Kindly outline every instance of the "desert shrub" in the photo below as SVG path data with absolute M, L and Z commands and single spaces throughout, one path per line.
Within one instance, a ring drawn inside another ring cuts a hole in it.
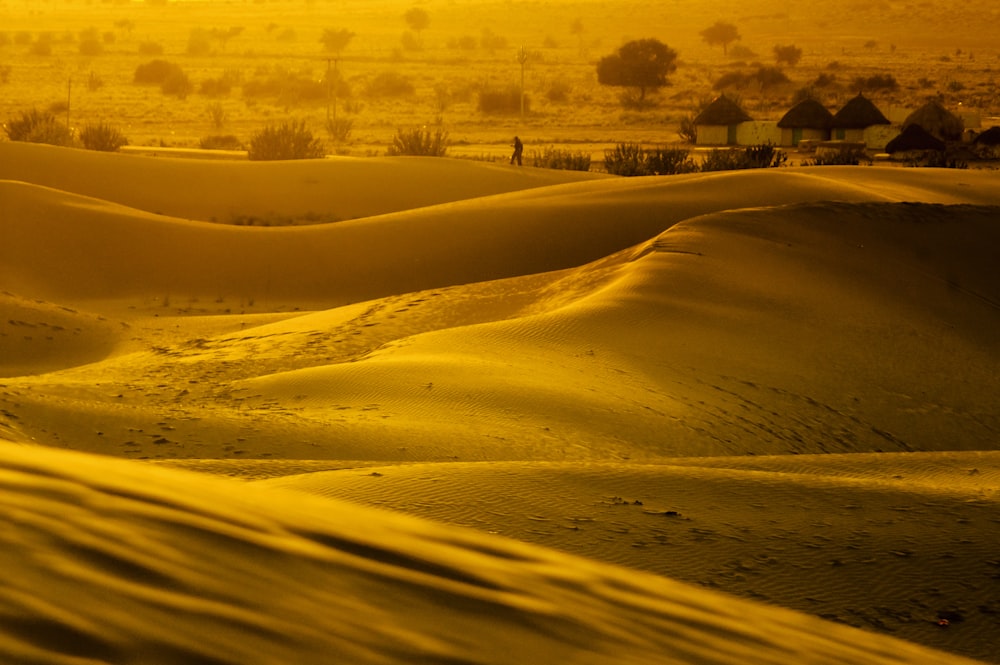
M 144 41 L 139 43 L 138 48 L 138 53 L 141 55 L 152 56 L 163 55 L 164 49 L 162 45 L 156 42 L 150 41 Z
M 243 150 L 244 147 L 241 141 L 234 135 L 211 135 L 202 138 L 199 143 L 199 148 L 207 150 Z
M 191 31 L 186 48 L 187 55 L 196 56 L 202 56 L 209 55 L 212 50 L 211 34 L 206 29 L 197 28 Z
M 93 91 L 98 90 L 104 86 L 104 80 L 92 70 L 90 71 L 88 76 L 86 85 L 88 90 Z
M 833 85 L 836 81 L 836 75 L 823 72 L 819 74 L 812 84 L 815 88 L 824 88 Z
M 713 89 L 717 90 L 721 90 L 732 87 L 742 87 L 746 85 L 749 79 L 748 75 L 740 71 L 732 71 L 724 74 L 717 79 L 713 85 Z
M 387 151 L 390 156 L 408 155 L 417 156 L 431 156 L 440 157 L 445 156 L 448 145 L 448 132 L 441 129 L 433 131 L 426 129 L 403 130 L 399 129 L 394 137 Z
M 644 152 L 639 144 L 631 143 L 619 143 L 612 149 L 606 149 L 604 162 L 606 171 L 611 174 L 629 177 L 651 175 L 647 167 Z
M 10 140 L 63 146 L 70 145 L 72 141 L 72 135 L 66 125 L 59 121 L 51 111 L 41 111 L 37 109 L 21 112 L 19 117 L 8 121 L 4 128 Z
M 350 88 L 342 81 L 337 81 L 330 86 L 323 80 L 317 80 L 306 75 L 294 73 L 282 68 L 278 68 L 269 74 L 258 75 L 242 84 L 243 97 L 270 99 L 276 103 L 288 106 L 294 106 L 306 103 L 325 103 L 333 93 L 342 98 L 350 95 Z
M 864 149 L 859 147 L 836 151 L 828 151 L 818 154 L 812 160 L 804 160 L 801 164 L 803 166 L 858 165 L 863 161 L 870 165 L 874 161 L 869 157 Z
M 707 154 L 701 166 L 701 170 L 705 172 L 779 167 L 787 161 L 787 154 L 780 150 L 770 143 L 747 146 L 742 149 L 715 149 Z
M 508 42 L 507 38 L 495 33 L 489 28 L 484 28 L 480 40 L 480 44 L 483 49 L 491 52 L 499 50 L 505 50 L 508 46 Z
M 680 119 L 678 127 L 678 135 L 683 142 L 693 144 L 697 142 L 697 128 L 694 121 L 695 116 L 692 114 L 686 114 Z
M 737 44 L 729 48 L 729 52 L 728 54 L 731 59 L 738 60 L 750 60 L 757 57 L 757 53 L 745 45 Z
M 164 94 L 176 96 L 181 99 L 185 99 L 193 90 L 194 86 L 189 77 L 182 71 L 178 68 L 177 70 L 172 72 L 161 84 L 161 90 Z
M 761 87 L 765 89 L 791 82 L 788 77 L 780 68 L 773 66 L 762 66 L 750 77 L 759 82 Z
M 200 85 L 199 92 L 203 95 L 210 97 L 220 97 L 229 95 L 233 86 L 228 80 L 223 77 L 219 78 L 212 78 L 203 80 Z
M 385 98 L 390 97 L 398 97 L 412 95 L 415 91 L 415 87 L 408 77 L 394 71 L 384 71 L 377 74 L 367 85 L 366 91 L 369 96 Z
M 221 129 L 226 123 L 228 119 L 228 113 L 223 105 L 219 102 L 215 102 L 207 107 L 207 112 L 212 121 L 213 126 L 217 129 Z
M 890 74 L 877 74 L 867 77 L 860 76 L 855 78 L 853 84 L 855 88 L 870 90 L 896 90 L 899 86 L 897 80 Z
M 78 45 L 79 53 L 84 56 L 94 56 L 101 55 L 104 51 L 104 45 L 96 36 L 88 35 L 89 36 L 82 37 Z
M 784 62 L 793 67 L 800 61 L 803 53 L 802 49 L 793 45 L 776 45 L 772 48 L 776 60 L 779 64 Z
M 322 142 L 311 133 L 306 127 L 304 121 L 282 122 L 278 125 L 269 125 L 257 132 L 251 138 L 247 157 L 252 160 L 284 160 L 318 158 L 323 157 L 325 152 Z
M 353 120 L 349 118 L 339 117 L 335 118 L 328 118 L 325 125 L 327 133 L 333 142 L 338 144 L 347 142 L 353 127 Z
M 568 83 L 562 80 L 553 80 L 550 84 L 545 94 L 546 98 L 551 102 L 560 103 L 567 101 L 572 88 Z
M 639 144 L 620 143 L 612 150 L 605 150 L 605 168 L 608 173 L 624 176 L 671 175 L 696 172 L 699 166 L 690 158 L 690 152 L 684 148 L 666 148 L 658 147 L 644 150 Z
M 133 82 L 137 84 L 154 85 L 162 85 L 171 75 L 184 74 L 179 65 L 160 59 L 154 59 L 137 67 L 134 73 Z
M 515 84 L 511 84 L 504 88 L 483 87 L 479 92 L 478 99 L 478 108 L 480 112 L 488 114 L 515 114 L 521 112 L 521 88 Z M 524 96 L 524 111 L 528 111 L 530 106 L 528 96 Z
M 476 37 L 471 35 L 465 35 L 457 38 L 452 38 L 448 40 L 447 45 L 449 49 L 456 50 L 463 50 L 468 51 L 475 50 L 478 46 L 478 41 Z
M 696 172 L 699 166 L 690 158 L 689 150 L 682 148 L 657 148 L 645 150 L 646 169 L 654 175 L 672 175 Z
M 123 146 L 128 145 L 127 139 L 117 127 L 105 122 L 98 122 L 85 124 L 79 131 L 79 138 L 85 149 L 109 152 L 116 152 Z
M 576 152 L 548 147 L 541 152 L 532 151 L 529 156 L 530 165 L 538 167 L 562 170 L 589 171 L 591 163 L 591 155 L 583 152 Z
M 44 57 L 52 55 L 52 41 L 39 39 L 29 47 L 29 52 L 31 55 Z

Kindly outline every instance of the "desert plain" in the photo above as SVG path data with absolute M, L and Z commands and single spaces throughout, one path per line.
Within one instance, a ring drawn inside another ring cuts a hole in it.
M 1000 179 L 996 170 L 861 166 L 797 167 L 635 178 L 455 158 L 373 156 L 380 135 L 430 112 L 415 100 L 365 101 L 347 149 L 323 159 L 263 162 L 107 153 L 12 141 L 0 142 L 0 559 L 0 661 L 12 663 L 580 663 L 996 663 L 1000 640 Z M 509 43 L 580 24 L 565 49 L 599 54 L 648 29 L 700 64 L 678 69 L 680 82 L 726 64 L 695 30 L 725 16 L 768 41 L 778 32 L 807 45 L 796 3 L 727 15 L 679 1 L 675 41 L 662 16 L 637 24 L 647 3 L 426 3 L 432 22 L 402 63 L 431 59 L 434 27 L 454 8 L 506 35 L 522 14 L 549 17 Z M 385 25 L 385 36 L 355 66 L 389 67 L 407 3 L 284 3 L 7 3 L 4 18 L 63 32 L 91 15 L 144 18 L 166 35 L 187 35 L 199 10 L 216 22 L 237 15 L 250 32 L 280 18 L 305 36 L 308 25 Z M 939 16 L 930 4 L 832 5 L 924 17 L 891 37 L 894 49 L 865 48 L 872 21 L 826 15 L 826 28 L 856 31 L 811 47 L 818 61 L 853 49 L 867 65 L 892 57 L 900 80 L 929 74 L 905 65 L 922 42 L 933 53 L 976 52 L 952 77 L 998 62 L 969 13 Z M 672 102 L 625 115 L 612 100 L 560 122 L 558 104 L 493 122 L 469 112 L 449 128 L 475 152 L 500 152 L 514 131 L 565 146 L 569 129 L 596 145 L 674 134 Z M 195 115 L 195 96 L 156 108 L 127 103 L 146 128 L 130 142 L 193 148 L 209 129 Z M 42 104 L 66 72 L 59 70 L 35 97 L 3 95 L 10 109 Z M 931 17 L 968 28 L 958 46 L 927 26 Z M 249 57 L 244 32 L 204 59 Z M 945 91 L 979 90 L 982 117 L 995 113 L 990 89 L 968 81 Z M 232 129 L 266 120 L 244 102 Z M 502 61 L 477 51 L 459 70 Z M 135 94 L 133 87 L 109 85 L 94 95 Z M 298 221 L 268 226 L 232 224 L 245 219 Z

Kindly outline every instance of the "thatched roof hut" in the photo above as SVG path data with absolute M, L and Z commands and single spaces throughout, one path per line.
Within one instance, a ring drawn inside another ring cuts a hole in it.
M 903 123 L 904 130 L 911 125 L 918 125 L 935 137 L 944 141 L 956 141 L 961 139 L 964 128 L 964 124 L 960 118 L 948 110 L 937 100 L 931 100 L 908 116 Z
M 860 93 L 847 102 L 833 117 L 831 121 L 831 127 L 838 129 L 863 129 L 876 125 L 887 125 L 892 124 L 871 101 Z
M 978 145 L 996 146 L 1000 146 L 1000 126 L 994 126 L 984 131 L 975 138 L 974 143 Z
M 830 139 L 832 113 L 818 101 L 814 99 L 805 99 L 796 104 L 778 121 L 777 125 L 781 133 L 780 144 L 786 146 L 799 146 L 804 140 L 813 141 L 824 141 Z
M 701 145 L 732 145 L 737 143 L 737 126 L 742 123 L 753 120 L 736 102 L 723 94 L 703 109 L 693 121 L 697 132 L 696 142 Z
M 734 101 L 725 95 L 721 95 L 702 110 L 694 120 L 694 125 L 733 125 L 753 119 Z
M 945 142 L 931 134 L 919 124 L 910 124 L 904 128 L 901 134 L 890 141 L 886 146 L 885 151 L 890 154 L 905 152 L 922 152 L 930 150 L 941 151 L 945 150 Z
M 830 128 L 833 114 L 817 100 L 808 98 L 801 101 L 791 108 L 777 123 L 778 127 L 792 129 L 815 129 L 826 130 Z

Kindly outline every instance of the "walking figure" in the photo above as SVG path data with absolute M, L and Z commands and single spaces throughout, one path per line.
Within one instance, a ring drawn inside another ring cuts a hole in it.
M 512 144 L 514 149 L 510 160 L 510 164 L 516 163 L 518 166 L 522 166 L 522 161 L 523 145 L 518 136 L 515 136 Z

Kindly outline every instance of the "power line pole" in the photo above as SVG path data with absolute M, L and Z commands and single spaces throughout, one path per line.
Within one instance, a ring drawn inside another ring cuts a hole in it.
M 522 45 L 518 52 L 517 59 L 521 66 L 520 97 L 520 113 L 521 121 L 524 122 L 525 106 L 525 67 L 528 60 L 528 54 L 525 47 Z

